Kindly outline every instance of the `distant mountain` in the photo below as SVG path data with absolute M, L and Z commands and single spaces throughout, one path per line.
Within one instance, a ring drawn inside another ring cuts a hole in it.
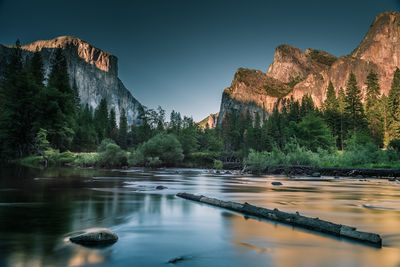
M 216 127 L 217 122 L 219 113 L 214 113 L 216 114 L 211 114 L 201 121 L 197 123 L 201 129 L 212 129 Z
M 46 75 L 50 73 L 51 62 L 56 48 L 62 49 L 67 61 L 70 80 L 71 85 L 75 82 L 78 88 L 82 104 L 89 104 L 93 109 L 97 107 L 101 100 L 105 98 L 110 108 L 115 108 L 117 120 L 123 107 L 126 111 L 128 122 L 130 124 L 136 123 L 139 115 L 142 109 L 142 105 L 136 100 L 123 84 L 118 77 L 118 58 L 107 52 L 103 51 L 84 41 L 78 38 L 69 36 L 63 36 L 50 40 L 41 40 L 22 46 L 23 56 L 31 56 L 36 50 L 40 51 L 42 56 Z M 0 70 L 4 67 L 13 47 L 0 45 Z
M 315 104 L 320 107 L 325 99 L 329 80 L 333 83 L 336 93 L 341 87 L 345 88 L 351 70 L 355 74 L 359 85 L 364 95 L 366 90 L 366 77 L 372 69 L 378 74 L 382 93 L 387 95 L 390 89 L 394 72 L 400 65 L 400 12 L 388 11 L 378 15 L 373 22 L 367 34 L 359 46 L 349 55 L 338 58 L 323 51 L 308 48 L 304 53 L 301 49 L 288 45 L 281 45 L 276 48 L 273 62 L 266 73 L 258 70 L 252 70 L 241 68 L 235 74 L 231 86 L 224 90 L 217 125 L 221 125 L 229 114 L 235 111 L 242 115 L 249 114 L 254 119 L 257 112 L 261 118 L 268 117 L 275 106 L 292 97 L 296 100 L 300 100 L 305 94 L 310 94 Z

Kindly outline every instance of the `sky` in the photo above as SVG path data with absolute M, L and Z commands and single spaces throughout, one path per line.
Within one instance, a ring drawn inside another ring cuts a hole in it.
M 191 116 L 198 121 L 219 110 L 223 90 L 230 86 L 235 71 L 240 67 L 260 70 L 266 72 L 273 59 L 275 48 L 281 44 L 289 44 L 303 49 L 310 48 L 320 49 L 337 56 L 349 54 L 361 42 L 374 18 L 378 13 L 390 10 L 400 11 L 400 0 L 328 1 L 279 1 L 243 0 L 239 1 L 205 0 L 198 1 L 182 0 L 113 1 L 97 0 L 34 0 L 0 0 L 0 44 L 13 45 L 18 38 L 23 44 L 42 39 L 51 39 L 58 36 L 69 35 L 78 37 L 101 49 L 116 55 L 119 60 L 119 77 L 136 99 L 149 108 L 155 108 L 159 105 L 169 113 L 174 109 L 184 115 Z

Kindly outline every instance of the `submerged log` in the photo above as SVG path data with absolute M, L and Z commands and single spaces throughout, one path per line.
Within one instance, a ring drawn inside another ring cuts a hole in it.
M 380 247 L 382 246 L 382 239 L 378 234 L 359 231 L 354 227 L 334 223 L 316 218 L 312 218 L 300 215 L 297 211 L 296 214 L 283 212 L 276 209 L 273 210 L 255 206 L 247 203 L 242 204 L 236 202 L 219 200 L 214 198 L 210 198 L 202 195 L 197 195 L 186 193 L 178 193 L 177 196 L 182 198 L 207 204 L 223 208 L 242 213 L 242 214 L 254 216 L 260 218 L 276 221 L 287 224 L 301 227 L 315 231 L 341 237 L 348 238 L 362 242 L 365 242 Z

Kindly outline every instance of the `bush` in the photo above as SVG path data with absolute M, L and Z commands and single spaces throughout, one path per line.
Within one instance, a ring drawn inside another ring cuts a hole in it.
M 175 135 L 171 134 L 158 134 L 150 139 L 146 142 L 139 146 L 130 156 L 129 163 L 136 166 L 156 167 L 163 166 L 175 166 L 180 163 L 181 163 L 184 157 L 182 147 Z
M 389 142 L 391 143 L 388 144 L 388 148 L 394 150 L 398 152 L 400 152 L 400 139 L 396 139 Z
M 247 158 L 245 161 L 246 166 L 247 164 L 247 169 L 258 173 L 266 170 L 271 156 L 271 152 L 257 152 L 251 149 Z
M 117 145 L 113 142 L 109 142 L 109 140 L 105 139 L 107 140 L 103 140 L 103 141 L 98 150 L 99 150 L 98 160 L 98 164 L 103 167 L 117 167 L 126 166 L 128 162 L 127 161 L 127 156 L 125 151 L 124 151 Z
M 76 164 L 83 167 L 89 167 L 94 166 L 97 164 L 98 160 L 98 154 L 96 153 L 80 153 L 75 157 L 74 164 Z
M 191 153 L 186 157 L 185 158 L 185 166 L 203 167 L 206 168 L 213 168 L 215 160 L 219 159 L 221 154 L 220 152 L 210 151 L 203 151 L 201 152 L 197 152 Z
M 223 164 L 221 160 L 214 160 L 213 165 L 214 169 L 217 169 L 218 170 L 223 168 Z
M 97 151 L 99 152 L 103 152 L 106 151 L 107 145 L 110 144 L 116 144 L 114 140 L 107 138 L 105 139 L 104 139 L 98 147 Z

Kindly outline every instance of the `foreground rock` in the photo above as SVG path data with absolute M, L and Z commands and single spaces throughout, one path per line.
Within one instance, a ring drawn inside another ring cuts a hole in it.
M 69 238 L 71 242 L 83 245 L 90 246 L 96 246 L 109 245 L 114 243 L 118 240 L 118 236 L 113 232 L 107 229 L 96 229 L 96 230 L 85 232 Z
M 293 214 L 280 211 L 277 209 L 272 210 L 251 205 L 247 203 L 242 204 L 240 203 L 228 201 L 224 201 L 213 198 L 209 198 L 202 195 L 196 195 L 185 193 L 178 193 L 177 196 L 182 198 L 199 202 L 227 209 L 249 215 L 280 222 L 291 225 L 297 226 L 328 234 L 348 238 L 367 243 L 372 244 L 378 247 L 382 247 L 382 239 L 378 234 L 358 231 L 353 227 L 334 223 L 327 221 L 321 220 L 318 218 L 312 218 L 300 215 L 299 213 Z

